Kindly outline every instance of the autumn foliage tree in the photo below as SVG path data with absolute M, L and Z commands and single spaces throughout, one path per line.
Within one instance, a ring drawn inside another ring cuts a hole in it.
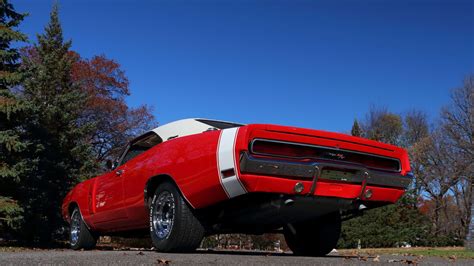
M 463 85 L 453 90 L 451 100 L 451 104 L 442 111 L 443 132 L 448 136 L 454 147 L 458 156 L 462 157 L 464 163 L 465 171 L 459 175 L 461 185 L 454 188 L 455 194 L 461 207 L 460 209 L 464 209 L 463 216 L 464 226 L 467 232 L 467 238 L 466 245 L 469 249 L 474 250 L 474 74 L 470 74 L 464 80 Z
M 449 235 L 460 231 L 455 224 L 446 224 L 446 222 L 454 222 L 447 217 L 450 206 L 446 204 L 446 198 L 450 196 L 453 188 L 458 184 L 461 177 L 466 170 L 466 162 L 451 143 L 448 137 L 442 130 L 438 129 L 422 140 L 415 144 L 414 151 L 412 158 L 413 163 L 420 165 L 423 170 L 418 172 L 416 178 L 424 192 L 424 196 L 430 200 L 433 204 L 433 210 L 430 216 L 432 223 L 432 230 L 434 234 L 441 235 Z M 461 221 L 465 224 L 465 217 L 459 217 L 457 224 Z M 456 236 L 462 240 L 465 232 L 460 235 Z
M 92 57 L 91 59 L 83 58 L 76 52 L 70 51 L 68 54 L 71 60 L 71 78 L 73 82 L 82 93 L 87 96 L 82 110 L 80 120 L 84 123 L 90 123 L 94 125 L 92 130 L 88 138 L 88 142 L 92 147 L 94 156 L 98 165 L 109 159 L 115 159 L 129 140 L 138 135 L 156 126 L 157 124 L 154 116 L 151 107 L 144 105 L 133 108 L 126 103 L 126 97 L 130 95 L 129 82 L 119 63 L 102 55 Z M 38 61 L 38 54 L 34 47 L 24 48 L 24 54 L 29 60 Z
M 94 57 L 90 59 L 81 58 L 79 54 L 75 53 L 70 53 L 73 59 L 72 72 L 71 72 L 73 80 L 87 96 L 87 99 L 82 117 L 84 121 L 94 123 L 95 127 L 92 134 L 88 137 L 93 148 L 95 157 L 98 162 L 102 162 L 107 159 L 115 159 L 123 147 L 131 138 L 140 134 L 156 125 L 155 119 L 151 111 L 151 108 L 145 105 L 134 108 L 129 107 L 125 101 L 126 97 L 130 95 L 129 86 L 129 82 L 124 72 L 116 61 L 109 59 L 102 55 Z
M 385 108 L 377 108 L 372 106 L 369 111 L 366 117 L 366 121 L 363 123 L 363 127 L 364 137 L 374 140 L 395 145 L 399 145 L 401 137 L 403 133 L 403 123 L 402 118 L 398 115 L 390 112 Z

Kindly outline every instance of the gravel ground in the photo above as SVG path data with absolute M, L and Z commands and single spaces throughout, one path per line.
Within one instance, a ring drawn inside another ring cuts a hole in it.
M 246 252 L 236 251 L 214 251 L 204 250 L 193 253 L 181 254 L 158 253 L 150 250 L 135 250 L 121 251 L 103 250 L 83 251 L 61 250 L 26 250 L 28 251 L 6 252 L 0 252 L 0 265 L 89 265 L 164 265 L 168 264 L 183 265 L 209 264 L 220 265 L 254 265 L 259 264 L 282 265 L 364 265 L 368 264 L 381 265 L 405 265 L 409 264 L 414 265 L 444 265 L 448 264 L 465 265 L 474 265 L 474 260 L 458 259 L 454 260 L 445 258 L 435 257 L 423 257 L 392 255 L 368 256 L 363 256 L 351 255 L 347 256 L 332 252 L 330 256 L 318 258 L 314 257 L 300 257 L 285 253 Z

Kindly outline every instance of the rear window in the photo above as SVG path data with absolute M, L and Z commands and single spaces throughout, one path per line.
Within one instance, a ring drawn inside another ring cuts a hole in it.
M 227 122 L 210 120 L 200 119 L 196 119 L 196 121 L 203 123 L 215 128 L 220 129 L 224 129 L 238 127 L 243 126 L 242 124 Z
M 133 142 L 127 151 L 122 160 L 121 164 L 123 164 L 144 152 L 148 150 L 156 145 L 161 144 L 162 140 L 158 135 L 152 132 L 151 132 L 144 135 L 133 141 Z

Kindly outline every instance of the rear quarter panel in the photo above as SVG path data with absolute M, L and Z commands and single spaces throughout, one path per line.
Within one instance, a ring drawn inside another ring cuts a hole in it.
M 217 202 L 227 199 L 226 195 L 220 184 L 217 167 L 216 151 L 219 135 L 219 131 L 212 131 L 199 134 L 182 137 L 167 141 L 154 147 L 145 153 L 138 156 L 128 162 L 126 170 L 130 172 L 124 180 L 124 199 L 130 221 L 135 221 L 138 223 L 133 227 L 140 227 L 146 225 L 148 213 L 145 205 L 144 190 L 149 179 L 156 176 L 165 175 L 172 177 L 186 200 L 195 208 L 200 208 L 205 207 Z

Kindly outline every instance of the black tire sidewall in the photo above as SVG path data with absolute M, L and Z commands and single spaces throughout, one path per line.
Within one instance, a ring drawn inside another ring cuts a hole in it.
M 82 215 L 79 209 L 79 208 L 76 207 L 73 211 L 71 215 L 71 219 L 77 211 L 80 219 L 79 231 L 80 230 L 78 238 L 78 241 L 73 245 L 71 240 L 72 240 L 71 230 L 72 230 L 72 222 L 71 220 L 70 226 L 70 231 L 69 235 L 70 245 L 73 250 L 86 249 L 91 249 L 95 247 L 97 240 L 98 236 L 93 235 L 83 220 Z

